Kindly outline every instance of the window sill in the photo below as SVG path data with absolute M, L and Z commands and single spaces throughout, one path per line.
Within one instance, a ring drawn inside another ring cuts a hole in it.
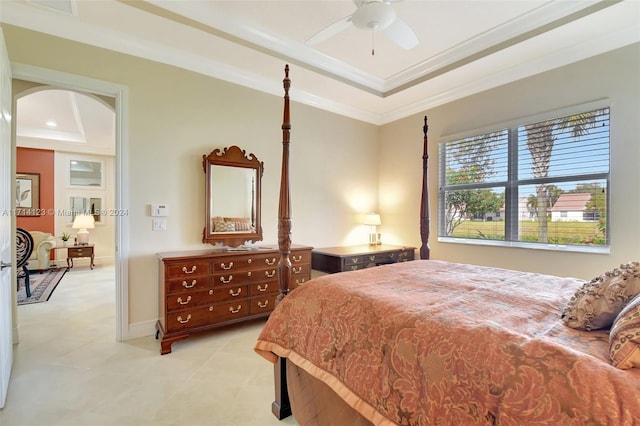
M 553 244 L 532 243 L 488 240 L 458 238 L 442 237 L 438 237 L 438 242 L 460 244 L 487 246 L 542 250 L 568 252 L 588 253 L 599 254 L 610 254 L 610 246 L 597 247 L 593 246 L 580 246 Z

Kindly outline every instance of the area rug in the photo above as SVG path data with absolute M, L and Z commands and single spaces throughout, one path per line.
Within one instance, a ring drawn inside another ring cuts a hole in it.
M 52 268 L 41 273 L 34 271 L 30 273 L 30 283 L 31 297 L 26 297 L 26 290 L 24 284 L 24 278 L 19 278 L 19 290 L 17 296 L 17 304 L 22 305 L 42 302 L 46 302 L 51 296 L 53 292 L 60 282 L 67 270 L 67 268 Z

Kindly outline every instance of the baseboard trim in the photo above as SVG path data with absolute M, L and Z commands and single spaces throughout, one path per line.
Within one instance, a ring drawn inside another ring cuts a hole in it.
M 123 340 L 130 340 L 148 336 L 155 335 L 156 331 L 156 326 L 157 320 L 152 320 L 150 321 L 146 321 L 135 323 L 129 324 L 126 336 L 123 336 Z

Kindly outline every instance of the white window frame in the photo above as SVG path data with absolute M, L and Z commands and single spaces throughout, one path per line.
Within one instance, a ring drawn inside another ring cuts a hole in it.
M 610 254 L 610 237 L 611 233 L 610 220 L 611 166 L 609 172 L 599 177 L 606 180 L 607 189 L 606 194 L 607 216 L 606 229 L 606 244 L 598 246 L 574 245 L 506 240 L 497 240 L 451 237 L 442 235 L 446 225 L 445 206 L 445 191 L 441 185 L 444 181 L 445 171 L 443 165 L 443 158 L 439 157 L 438 165 L 440 186 L 438 196 L 438 241 L 445 243 L 507 247 L 542 250 L 549 250 L 606 254 Z M 613 125 L 613 109 L 608 99 L 604 99 L 520 118 L 465 132 L 442 137 L 438 142 L 441 154 L 444 144 L 451 142 L 499 131 L 515 129 L 527 123 L 535 123 L 600 109 L 609 108 L 609 124 Z M 485 183 L 478 185 L 478 189 L 492 187 L 505 187 L 505 196 L 507 196 L 505 186 L 518 185 L 517 176 L 515 180 L 510 176 L 507 182 Z M 520 219 L 518 215 L 518 202 L 517 198 L 511 201 L 510 215 L 512 226 L 517 226 Z M 570 180 L 580 180 L 584 175 L 573 175 Z M 550 183 L 561 181 L 562 179 L 549 178 Z M 611 156 L 611 139 L 609 139 L 609 156 Z M 597 179 L 597 176 L 588 176 L 592 179 Z M 516 157 L 509 161 L 517 161 Z M 505 218 L 509 213 L 505 212 Z

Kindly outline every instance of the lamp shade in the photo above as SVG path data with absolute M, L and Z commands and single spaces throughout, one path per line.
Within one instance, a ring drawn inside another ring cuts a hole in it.
M 75 229 L 91 229 L 95 228 L 94 222 L 95 223 L 93 216 L 89 215 L 77 215 L 73 223 L 72 228 Z
M 77 244 L 82 245 L 88 244 L 89 240 L 89 232 L 86 230 L 95 228 L 93 216 L 89 215 L 78 215 L 75 219 L 71 228 L 78 229 L 76 236 Z
M 381 225 L 381 222 L 380 215 L 376 213 L 369 213 L 364 215 L 364 224 L 367 225 L 374 226 Z

